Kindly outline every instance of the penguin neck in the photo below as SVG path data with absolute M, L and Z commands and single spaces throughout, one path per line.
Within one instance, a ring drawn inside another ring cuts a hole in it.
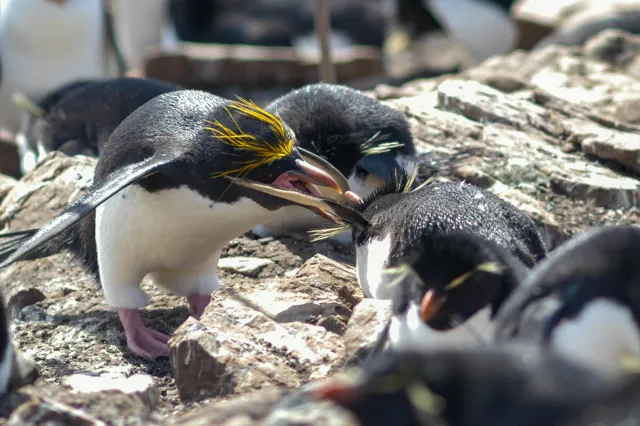
M 416 303 L 410 302 L 407 309 L 403 312 L 395 315 L 392 319 L 389 331 L 389 338 L 392 349 L 401 352 L 408 352 L 415 351 L 422 352 L 439 348 L 458 348 L 488 345 L 492 340 L 495 325 L 491 318 L 491 309 L 488 305 L 481 309 L 463 323 L 451 329 L 442 331 L 432 329 L 420 318 L 419 307 Z
M 622 363 L 629 357 L 640 358 L 640 330 L 631 310 L 621 303 L 609 298 L 598 298 L 587 303 L 575 317 L 562 320 L 552 332 L 549 344 L 554 350 L 567 357 L 581 364 L 596 370 L 606 375 L 617 375 L 621 373 Z

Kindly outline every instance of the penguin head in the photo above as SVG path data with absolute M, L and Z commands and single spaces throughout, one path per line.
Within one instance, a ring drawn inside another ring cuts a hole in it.
M 231 157 L 233 166 L 213 174 L 213 178 L 224 177 L 232 183 L 243 188 L 262 189 L 261 191 L 246 191 L 246 195 L 263 206 L 271 210 L 298 203 L 335 222 L 335 217 L 319 207 L 317 202 L 310 203 L 310 199 L 321 195 L 317 187 L 326 187 L 335 192 L 338 199 L 344 202 L 350 200 L 358 202 L 361 198 L 350 191 L 346 178 L 334 167 L 324 159 L 296 145 L 296 137 L 292 130 L 279 116 L 270 113 L 249 101 L 242 100 L 228 104 L 227 112 L 220 119 L 210 122 L 208 129 L 221 143 L 222 157 Z
M 394 314 L 404 313 L 413 305 L 419 313 L 422 321 L 431 328 L 437 330 L 447 330 L 462 324 L 480 310 L 489 306 L 493 317 L 512 291 L 517 287 L 525 272 L 526 268 L 508 252 L 490 241 L 470 233 L 455 231 L 447 233 L 431 232 L 423 234 L 416 244 L 386 270 L 391 284 L 393 305 L 392 309 Z
M 402 112 L 383 104 L 355 89 L 341 85 L 322 83 L 315 83 L 295 90 L 277 99 L 267 106 L 267 110 L 278 113 L 296 134 L 300 146 L 324 158 L 348 178 L 353 191 L 362 196 L 366 196 L 392 178 L 394 173 L 401 172 L 405 165 L 401 160 L 415 153 L 410 127 Z

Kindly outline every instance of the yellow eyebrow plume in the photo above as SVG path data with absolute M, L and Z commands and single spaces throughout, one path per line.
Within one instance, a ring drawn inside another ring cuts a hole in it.
M 214 137 L 224 143 L 240 150 L 253 152 L 254 156 L 251 160 L 236 163 L 238 167 L 230 170 L 214 173 L 214 178 L 232 174 L 242 176 L 247 174 L 257 167 L 270 164 L 276 160 L 289 156 L 293 152 L 294 139 L 279 116 L 266 111 L 253 102 L 239 97 L 237 101 L 231 101 L 225 110 L 233 122 L 236 130 L 226 126 L 218 120 L 208 122 L 211 126 L 204 128 L 211 132 Z M 257 139 L 254 135 L 243 132 L 230 109 L 234 110 L 245 116 L 268 125 L 275 137 L 275 143 L 269 143 Z

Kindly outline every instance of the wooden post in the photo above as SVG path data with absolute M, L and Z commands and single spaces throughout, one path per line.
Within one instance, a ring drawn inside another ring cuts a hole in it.
M 331 32 L 330 23 L 330 14 L 325 0 L 315 0 L 315 13 L 314 17 L 316 34 L 320 45 L 321 57 L 319 67 L 319 72 L 321 81 L 329 83 L 336 83 L 336 79 L 335 68 L 331 58 L 330 46 L 329 41 Z

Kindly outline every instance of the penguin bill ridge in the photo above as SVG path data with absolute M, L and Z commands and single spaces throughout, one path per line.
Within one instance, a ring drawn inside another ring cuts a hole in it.
M 118 125 L 105 144 L 95 170 L 92 186 L 61 213 L 39 229 L 23 230 L 0 235 L 0 269 L 20 260 L 36 259 L 69 250 L 101 285 L 108 305 L 118 311 L 129 349 L 136 354 L 149 359 L 168 355 L 169 336 L 147 327 L 139 311 L 149 303 L 149 297 L 139 286 L 147 275 L 154 284 L 173 294 L 186 297 L 192 316 L 200 318 L 211 299 L 211 293 L 220 287 L 216 269 L 222 248 L 231 240 L 270 218 L 278 210 L 291 202 L 235 185 L 222 177 L 241 176 L 256 181 L 313 193 L 316 186 L 325 186 L 336 191 L 338 199 L 357 196 L 350 193 L 344 177 L 325 161 L 298 148 L 294 133 L 280 118 L 243 99 L 232 101 L 198 90 L 177 90 L 159 95 L 138 108 Z

